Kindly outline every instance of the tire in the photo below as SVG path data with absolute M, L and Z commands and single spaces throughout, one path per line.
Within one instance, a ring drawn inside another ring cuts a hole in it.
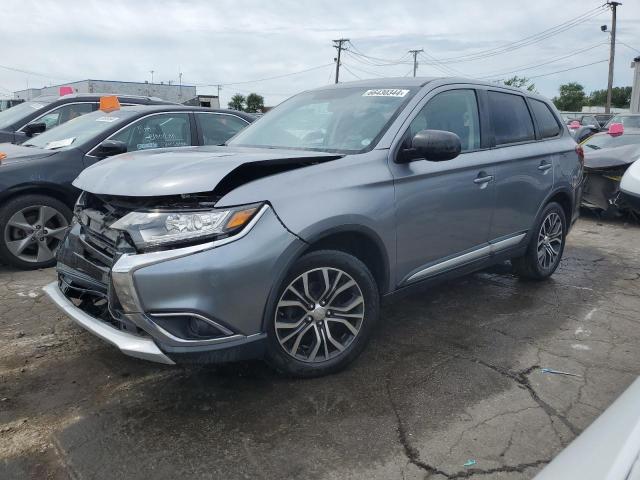
M 564 249 L 567 230 L 565 212 L 558 203 L 552 202 L 545 206 L 538 222 L 533 230 L 526 252 L 523 256 L 511 259 L 515 273 L 522 278 L 540 281 L 548 278 L 554 273 L 560 262 Z M 557 232 L 556 225 L 560 225 L 561 231 Z M 554 257 L 551 252 L 555 253 Z
M 57 249 L 61 244 L 72 216 L 72 212 L 67 205 L 57 199 L 44 195 L 31 194 L 13 198 L 0 207 L 0 260 L 7 264 L 22 269 L 36 269 L 50 267 L 56 264 L 55 256 Z
M 293 377 L 310 378 L 334 373 L 344 368 L 357 358 L 368 342 L 379 316 L 379 291 L 372 274 L 362 262 L 353 256 L 340 251 L 322 250 L 304 255 L 294 263 L 277 290 L 276 299 L 268 312 L 267 323 L 268 337 L 266 359 L 269 364 L 280 372 Z

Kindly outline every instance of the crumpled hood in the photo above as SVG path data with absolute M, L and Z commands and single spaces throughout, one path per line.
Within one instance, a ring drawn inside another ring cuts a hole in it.
M 334 160 L 343 156 L 328 153 L 308 151 L 215 146 L 208 147 L 186 147 L 140 151 L 123 154 L 101 161 L 86 169 L 72 182 L 77 188 L 98 194 L 121 196 L 163 196 L 213 191 L 219 183 L 233 172 L 250 170 L 243 177 L 249 180 L 265 176 L 255 173 L 265 167 L 281 166 L 280 171 L 319 162 Z M 266 174 L 275 173 L 272 169 Z
M 585 156 L 584 166 L 588 169 L 601 169 L 614 168 L 630 164 L 637 160 L 640 156 L 640 145 L 626 145 L 621 147 L 607 148 L 600 150 L 592 150 L 588 148 L 584 148 Z
M 3 165 L 7 165 L 36 158 L 43 158 L 57 153 L 56 150 L 46 150 L 38 148 L 21 146 L 22 145 L 16 145 L 9 143 L 2 143 L 0 146 L 0 152 L 6 154 L 6 157 L 0 161 L 0 167 Z

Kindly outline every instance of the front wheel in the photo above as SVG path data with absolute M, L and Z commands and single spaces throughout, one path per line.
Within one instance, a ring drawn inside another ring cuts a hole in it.
M 554 273 L 560 262 L 564 249 L 566 237 L 566 219 L 563 208 L 557 203 L 552 202 L 546 205 L 530 239 L 526 252 L 523 256 L 511 260 L 516 274 L 521 277 L 534 280 L 543 280 L 549 277 Z
M 267 361 L 279 371 L 298 377 L 314 377 L 333 373 L 345 367 L 359 355 L 368 341 L 379 314 L 379 296 L 376 283 L 368 268 L 357 258 L 340 251 L 324 250 L 306 254 L 297 261 L 279 287 L 277 301 L 272 309 L 269 321 Z
M 64 237 L 71 218 L 72 212 L 65 204 L 58 200 L 44 195 L 31 194 L 13 198 L 0 208 L 0 259 L 9 264 L 22 269 L 33 269 L 49 267 L 55 265 L 55 255 Z

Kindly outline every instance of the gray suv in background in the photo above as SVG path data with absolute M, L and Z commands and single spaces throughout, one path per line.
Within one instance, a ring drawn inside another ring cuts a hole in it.
M 58 281 L 45 288 L 52 300 L 79 324 L 132 356 L 164 363 L 218 361 L 265 357 L 276 369 L 294 376 L 315 376 L 334 372 L 352 362 L 364 348 L 378 320 L 380 299 L 510 259 L 517 275 L 538 281 L 550 277 L 560 262 L 568 230 L 577 217 L 582 176 L 582 154 L 549 100 L 516 89 L 462 79 L 394 78 L 341 84 L 302 93 L 286 101 L 221 146 L 126 153 L 98 163 L 83 171 L 73 184 L 84 191 L 75 208 L 75 219 L 58 253 Z

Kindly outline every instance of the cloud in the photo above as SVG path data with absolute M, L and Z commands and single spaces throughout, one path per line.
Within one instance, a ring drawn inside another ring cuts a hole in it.
M 334 79 L 332 61 L 335 55 L 331 40 L 344 36 L 366 54 L 386 59 L 396 59 L 405 55 L 409 48 L 423 48 L 431 55 L 441 58 L 456 57 L 505 44 L 544 30 L 600 5 L 601 1 L 567 0 L 563 2 L 540 0 L 534 3 L 460 0 L 448 2 L 428 2 L 413 0 L 391 2 L 355 1 L 260 1 L 246 0 L 132 1 L 118 0 L 101 1 L 3 0 L 0 40 L 6 47 L 0 56 L 0 64 L 43 74 L 32 75 L 0 70 L 0 90 L 8 91 L 87 78 L 134 81 L 149 80 L 153 68 L 155 81 L 177 81 L 181 71 L 184 84 L 211 84 L 237 82 L 274 76 L 326 64 L 323 68 L 285 78 L 248 84 L 223 86 L 223 102 L 236 92 L 255 91 L 264 95 L 268 104 L 274 104 L 299 91 L 329 83 Z M 449 64 L 450 68 L 472 76 L 508 71 L 517 66 L 540 63 L 590 45 L 603 44 L 573 57 L 523 72 L 530 76 L 564 69 L 608 58 L 607 37 L 598 27 L 610 22 L 610 15 L 605 13 L 558 35 L 527 47 L 480 60 Z M 581 82 L 587 91 L 606 87 L 607 65 L 603 63 L 582 69 L 536 79 L 537 88 L 547 96 L 554 96 L 560 83 L 575 80 Z M 341 78 L 346 81 L 361 77 L 407 75 L 412 67 L 406 56 L 401 64 L 389 66 L 372 65 L 356 55 L 346 54 Z M 619 9 L 619 39 L 640 49 L 640 3 L 626 2 Z M 640 53 L 618 44 L 616 60 L 615 85 L 631 84 L 630 60 Z M 421 75 L 442 75 L 441 67 L 422 63 L 418 70 Z M 215 93 L 216 87 L 199 87 L 199 93 Z

